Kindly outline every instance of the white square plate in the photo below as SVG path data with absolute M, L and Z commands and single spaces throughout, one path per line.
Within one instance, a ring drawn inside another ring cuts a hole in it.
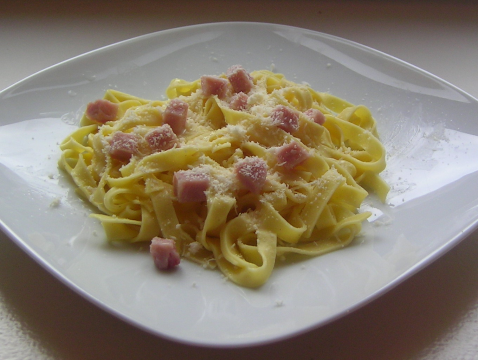
M 78 293 L 113 314 L 152 333 L 182 342 L 210 346 L 243 346 L 274 341 L 320 326 L 369 302 L 447 251 L 475 227 L 478 219 L 478 102 L 468 94 L 426 72 L 380 52 L 340 38 L 302 29 L 272 24 L 250 23 L 215 23 L 168 30 L 129 40 L 88 53 L 42 71 L 0 92 L 0 223 L 6 233 L 32 257 Z M 60 141 L 77 127 L 86 103 L 101 97 L 106 89 L 111 88 L 149 99 L 161 99 L 170 80 L 177 77 L 193 81 L 204 74 L 220 74 L 233 64 L 242 64 L 247 70 L 272 69 L 297 82 L 306 82 L 319 91 L 327 91 L 351 102 L 368 106 L 377 120 L 379 132 L 388 152 L 388 166 L 383 177 L 393 186 L 385 205 L 371 197 L 363 207 L 373 212 L 360 237 L 348 248 L 322 256 L 290 264 L 279 264 L 268 283 L 256 290 L 242 288 L 224 280 L 219 272 L 206 270 L 186 261 L 174 273 L 158 274 L 147 249 L 108 245 L 98 222 L 87 216 L 94 210 L 78 198 L 69 179 L 57 169 Z

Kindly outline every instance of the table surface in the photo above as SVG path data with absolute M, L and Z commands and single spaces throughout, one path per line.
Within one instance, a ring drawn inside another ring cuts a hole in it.
M 5 234 L 0 231 L 0 359 L 7 359 L 225 359 L 261 358 L 292 359 L 478 359 L 478 230 L 473 233 L 441 258 L 376 300 L 337 321 L 294 338 L 263 346 L 235 349 L 214 349 L 183 345 L 159 338 L 138 329 L 99 309 L 62 284 L 18 248 Z M 166 4 L 153 0 L 117 1 L 41 1 L 24 5 L 0 0 L 0 89 L 4 88 L 44 68 L 96 48 L 147 33 L 187 25 L 223 21 L 252 21 L 278 23 L 306 28 L 346 38 L 390 54 L 426 70 L 478 97 L 478 4 L 470 1 L 344 1 L 338 2 L 261 0 L 257 1 L 173 1 Z

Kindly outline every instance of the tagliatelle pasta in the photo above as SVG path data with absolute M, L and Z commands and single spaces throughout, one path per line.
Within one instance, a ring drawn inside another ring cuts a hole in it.
M 62 142 L 59 166 L 71 175 L 81 194 L 102 213 L 91 215 L 100 220 L 109 241 L 148 242 L 160 238 L 170 240 L 165 246 L 153 241 L 155 261 L 165 268 L 176 265 L 179 261 L 168 253 L 159 260 L 165 247 L 174 248 L 179 255 L 210 268 L 218 267 L 229 279 L 242 286 L 257 287 L 265 283 L 270 276 L 277 258 L 292 253 L 315 256 L 341 248 L 349 244 L 360 231 L 362 223 L 371 214 L 357 211 L 370 190 L 384 200 L 389 188 L 378 174 L 385 168 L 385 150 L 378 137 L 375 120 L 366 106 L 355 106 L 342 99 L 287 80 L 283 75 L 263 70 L 248 73 L 240 66 L 234 66 L 221 76 L 204 76 L 195 81 L 173 80 L 166 91 L 168 101 L 147 100 L 109 89 L 103 99 L 89 105 L 78 129 Z

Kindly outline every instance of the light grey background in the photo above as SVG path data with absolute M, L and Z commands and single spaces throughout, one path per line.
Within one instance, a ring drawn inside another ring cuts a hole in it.
M 208 349 L 181 345 L 152 336 L 129 325 L 100 310 L 67 288 L 33 261 L 0 231 L 0 359 L 7 359 L 226 359 L 388 359 L 478 359 L 478 230 L 440 259 L 377 300 L 336 322 L 294 338 L 274 344 L 244 349 Z M 222 21 L 256 21 L 286 24 L 323 32 L 349 39 L 390 54 L 424 69 L 478 97 L 478 3 L 470 1 L 344 1 L 339 2 L 258 0 L 254 1 L 188 1 L 180 0 L 164 2 L 148 0 L 124 1 L 45 1 L 22 4 L 0 0 L 0 90 L 46 67 L 105 45 L 155 31 L 193 24 Z

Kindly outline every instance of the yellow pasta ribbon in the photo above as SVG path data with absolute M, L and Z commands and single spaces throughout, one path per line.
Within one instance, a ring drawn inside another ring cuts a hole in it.
M 265 70 L 251 71 L 252 89 L 245 95 L 247 100 L 240 110 L 230 104 L 235 92 L 230 83 L 223 95 L 205 95 L 200 80 L 173 79 L 166 90 L 167 100 L 148 100 L 115 90 L 107 90 L 102 98 L 119 105 L 116 119 L 97 125 L 85 115 L 80 119 L 80 127 L 69 135 L 60 145 L 59 167 L 71 176 L 79 193 L 101 212 L 92 216 L 100 221 L 109 241 L 134 242 L 148 242 L 155 236 L 174 239 L 181 255 L 208 268 L 218 267 L 227 278 L 240 286 L 259 287 L 270 278 L 277 257 L 292 254 L 315 256 L 339 249 L 351 243 L 371 213 L 358 210 L 370 191 L 384 201 L 390 188 L 380 176 L 386 165 L 386 151 L 378 136 L 377 124 L 369 109 L 363 105 L 354 105 L 338 97 L 286 79 L 284 75 Z M 146 135 L 168 123 L 164 112 L 172 99 L 179 99 L 188 105 L 187 117 L 184 131 L 175 134 L 171 146 L 154 150 Z M 174 182 L 176 171 L 203 171 L 209 182 L 204 201 L 180 202 Z M 265 179 L 252 179 L 261 182 L 261 190 L 252 192 L 239 176 L 239 164 L 251 156 L 266 167 Z M 118 132 L 135 139 L 134 150 L 128 160 L 112 157 L 113 138 Z M 304 160 L 288 168 L 278 161 L 278 155 L 285 145 L 295 143 L 306 154 Z M 293 130 L 286 131 L 271 119 L 273 111 L 279 105 L 288 107 L 297 117 Z M 310 108 L 324 113 L 325 123 L 317 124 L 306 114 Z

